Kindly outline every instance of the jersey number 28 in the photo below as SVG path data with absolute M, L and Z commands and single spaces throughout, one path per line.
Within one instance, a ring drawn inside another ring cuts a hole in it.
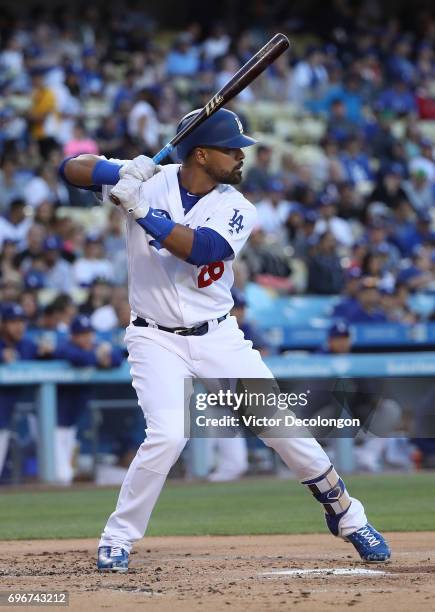
M 223 261 L 216 261 L 218 262 L 213 262 L 208 265 L 203 266 L 200 270 L 198 278 L 198 288 L 204 288 L 210 286 L 214 282 L 218 280 L 223 275 L 224 269 L 224 265 Z

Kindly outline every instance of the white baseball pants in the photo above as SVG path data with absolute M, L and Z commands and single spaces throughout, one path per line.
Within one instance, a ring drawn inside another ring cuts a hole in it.
M 233 316 L 218 324 L 215 320 L 209 332 L 202 336 L 182 336 L 147 327 L 136 327 L 131 324 L 127 329 L 125 338 L 129 354 L 133 384 L 147 423 L 146 437 L 130 466 L 122 486 L 115 511 L 111 514 L 101 537 L 100 546 L 120 546 L 130 551 L 133 543 L 144 536 L 151 514 L 169 471 L 178 458 L 187 441 L 184 428 L 185 412 L 185 394 L 191 394 L 191 390 L 185 391 L 185 379 L 250 378 L 272 378 L 273 376 L 250 341 L 246 341 Z M 326 472 L 330 465 L 330 459 L 314 438 L 262 438 L 264 443 L 274 449 L 285 463 L 301 481 L 315 478 Z M 351 507 L 340 522 L 340 535 L 347 535 L 365 525 L 367 521 L 362 504 L 353 498 Z

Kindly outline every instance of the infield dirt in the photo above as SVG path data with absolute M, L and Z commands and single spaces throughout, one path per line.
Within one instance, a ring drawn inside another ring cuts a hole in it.
M 388 564 L 364 564 L 359 561 L 352 546 L 325 534 L 317 535 L 190 537 L 149 537 L 137 544 L 131 556 L 131 568 L 128 574 L 98 574 L 95 568 L 96 540 L 0 541 L 0 591 L 68 591 L 70 596 L 69 610 L 114 610 L 120 612 L 143 609 L 157 612 L 245 610 L 257 612 L 294 609 L 303 612 L 324 609 L 334 611 L 353 607 L 362 612 L 379 609 L 392 609 L 396 612 L 417 612 L 435 610 L 435 532 L 386 534 L 393 548 L 393 560 Z M 333 569 L 368 569 L 386 573 L 360 575 L 333 575 Z M 262 573 L 285 570 L 328 570 L 316 574 L 266 575 Z

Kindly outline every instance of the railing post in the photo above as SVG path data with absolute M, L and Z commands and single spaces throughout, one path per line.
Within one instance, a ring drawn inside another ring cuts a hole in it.
M 55 430 L 57 418 L 57 402 L 56 383 L 50 382 L 44 382 L 40 384 L 37 395 L 38 437 L 38 469 L 40 481 L 51 483 L 56 481 L 54 444 Z

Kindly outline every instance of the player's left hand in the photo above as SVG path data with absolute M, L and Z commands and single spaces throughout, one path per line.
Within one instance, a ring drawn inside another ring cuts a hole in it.
M 142 187 L 144 181 L 127 176 L 122 178 L 110 192 L 110 199 L 116 204 L 120 206 L 129 214 L 133 215 L 135 219 L 139 219 L 145 217 L 149 210 L 149 204 L 142 198 Z
M 152 159 L 143 155 L 140 155 L 132 160 L 125 163 L 121 168 L 119 172 L 121 178 L 125 178 L 129 177 L 144 181 L 148 180 L 161 170 L 161 166 L 155 164 Z

